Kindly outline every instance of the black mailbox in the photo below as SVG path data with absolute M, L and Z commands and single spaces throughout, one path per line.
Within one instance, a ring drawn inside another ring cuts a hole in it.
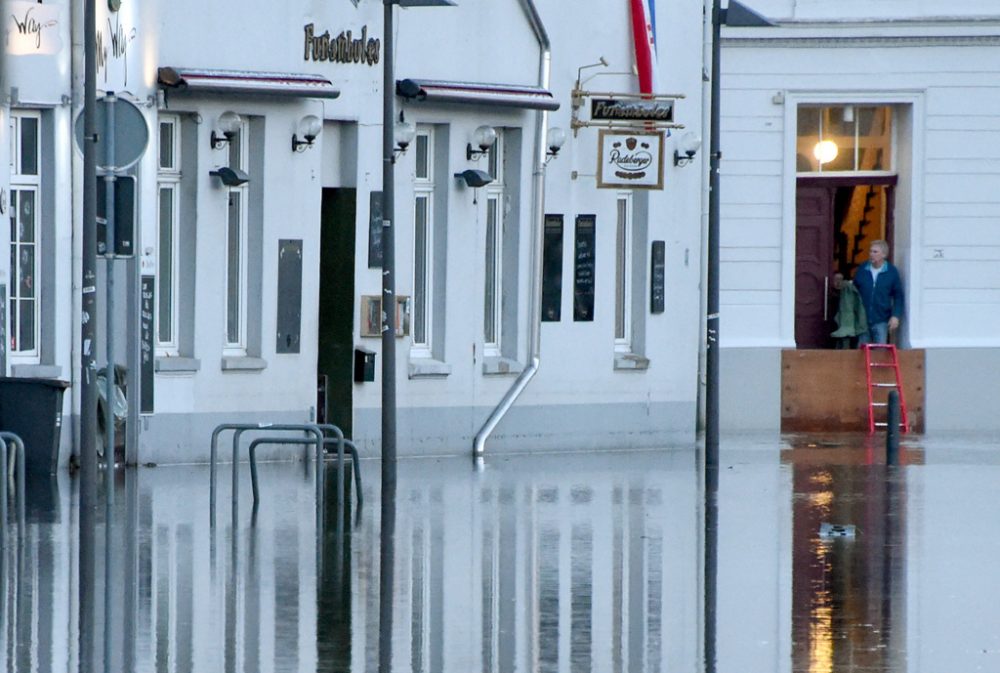
M 375 381 L 375 352 L 366 348 L 360 347 L 356 347 L 354 353 L 354 381 L 358 383 L 371 382 Z

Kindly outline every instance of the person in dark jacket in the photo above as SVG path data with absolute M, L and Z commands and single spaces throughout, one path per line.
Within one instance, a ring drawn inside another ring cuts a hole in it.
M 888 261 L 889 245 L 883 240 L 877 240 L 871 243 L 869 261 L 863 264 L 856 270 L 853 282 L 860 293 L 868 324 L 868 333 L 860 335 L 859 344 L 872 343 L 884 344 L 889 342 L 890 333 L 898 329 L 904 308 L 903 288 L 897 268 Z

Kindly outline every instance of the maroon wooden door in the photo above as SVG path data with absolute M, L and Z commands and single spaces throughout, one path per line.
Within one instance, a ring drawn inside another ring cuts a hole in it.
M 795 339 L 798 348 L 824 348 L 830 345 L 832 311 L 835 307 L 829 306 L 829 284 L 832 280 L 833 246 L 833 190 L 827 187 L 799 186 L 797 190 L 796 217 L 795 327 Z

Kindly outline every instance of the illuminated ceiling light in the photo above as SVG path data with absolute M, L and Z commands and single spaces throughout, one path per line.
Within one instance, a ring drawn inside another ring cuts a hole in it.
M 813 154 L 820 164 L 828 163 L 832 161 L 837 157 L 839 150 L 835 142 L 828 140 L 824 140 L 817 143 L 814 147 Z

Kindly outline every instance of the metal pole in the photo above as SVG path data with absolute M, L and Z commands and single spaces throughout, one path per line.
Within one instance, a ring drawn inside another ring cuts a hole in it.
M 900 426 L 901 408 L 899 394 L 896 390 L 891 390 L 888 395 L 887 408 L 886 461 L 887 465 L 898 465 L 899 459 L 899 446 Z
M 720 212 L 719 173 L 721 153 L 720 146 L 720 61 L 721 49 L 720 30 L 723 13 L 720 0 L 714 0 L 712 12 L 712 48 L 710 122 L 710 155 L 707 282 L 706 321 L 706 425 L 705 434 L 706 468 L 717 468 L 719 464 L 719 282 L 719 252 Z
M 383 111 L 382 147 L 383 155 L 382 213 L 383 217 L 382 240 L 383 257 L 382 276 L 383 280 L 382 305 L 382 429 L 381 496 L 379 626 L 379 673 L 391 673 L 392 653 L 392 629 L 396 476 L 396 401 L 395 340 L 394 233 L 392 226 L 394 215 L 394 40 L 393 15 L 395 0 L 384 0 Z
M 113 486 L 115 461 L 114 392 L 115 388 L 114 345 L 115 316 L 114 299 L 115 182 L 114 163 L 115 150 L 114 141 L 115 116 L 114 112 L 116 100 L 114 93 L 109 93 L 104 97 L 105 109 L 105 132 L 104 145 L 106 153 L 105 162 L 106 169 L 103 176 L 105 191 L 105 216 L 106 226 L 105 239 L 106 281 L 106 366 L 105 392 L 106 396 L 105 417 L 105 460 L 106 496 L 109 506 L 114 504 L 114 490 Z
M 84 100 L 83 187 L 81 313 L 80 343 L 81 353 L 80 385 L 81 389 L 79 451 L 81 483 L 80 494 L 81 507 L 96 507 L 97 454 L 96 449 L 96 413 L 97 401 L 95 352 L 96 332 L 96 173 L 97 156 L 96 103 L 96 17 L 95 0 L 85 0 L 84 13 L 84 57 L 85 65 Z
M 79 560 L 79 666 L 81 670 L 96 670 L 94 636 L 96 629 L 96 615 L 93 580 L 96 561 L 94 538 L 97 497 L 97 454 L 96 450 L 97 416 L 96 365 L 94 355 L 96 332 L 96 159 L 97 146 L 96 117 L 96 0 L 84 0 L 83 30 L 84 38 L 84 81 L 83 204 L 81 252 L 80 400 L 80 424 L 79 447 L 80 473 Z

